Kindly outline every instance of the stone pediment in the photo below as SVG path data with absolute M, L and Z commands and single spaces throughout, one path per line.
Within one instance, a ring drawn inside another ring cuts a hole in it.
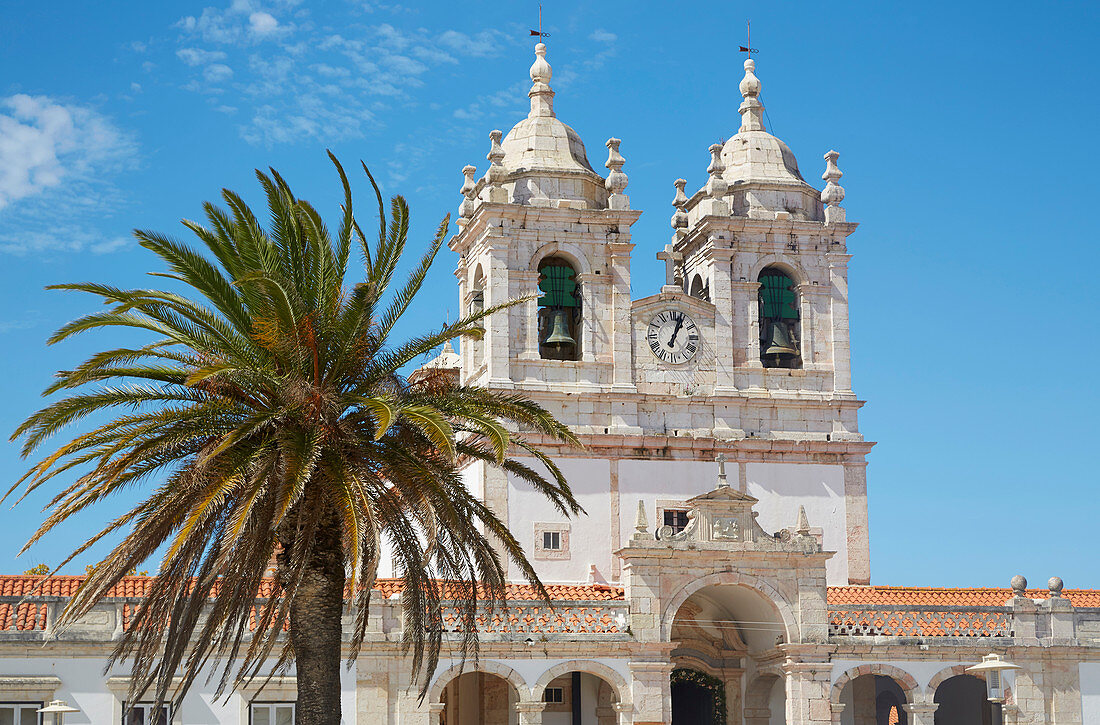
M 753 508 L 759 500 L 749 494 L 730 487 L 722 474 L 717 488 L 689 499 L 688 522 L 683 530 L 676 532 L 669 526 L 660 526 L 652 536 L 642 532 L 644 524 L 640 517 L 638 531 L 631 542 L 633 546 L 653 544 L 678 548 L 747 551 L 783 551 L 807 553 L 822 553 L 821 543 L 811 533 L 804 509 L 800 508 L 795 526 L 772 533 L 766 532 L 757 521 L 757 513 Z

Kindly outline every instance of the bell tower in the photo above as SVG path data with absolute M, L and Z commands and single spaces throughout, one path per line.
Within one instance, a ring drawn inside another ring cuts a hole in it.
M 780 394 L 796 399 L 828 400 L 837 417 L 830 439 L 844 439 L 854 432 L 857 403 L 851 388 L 848 327 L 847 238 L 858 225 L 846 221 L 836 151 L 825 153 L 825 191 L 819 192 L 804 181 L 789 146 L 765 130 L 759 80 L 755 74 L 755 60 L 744 61 L 745 75 L 738 88 L 742 94 L 740 130 L 727 142 L 711 145 L 707 183 L 689 198 L 684 192 L 684 180 L 677 180 L 672 223 L 674 234 L 667 254 L 677 260 L 676 283 L 692 296 L 703 296 L 716 306 L 717 393 L 764 395 Z
M 535 45 L 535 59 L 530 69 L 530 113 L 503 137 L 499 130 L 490 133 L 489 168 L 476 180 L 476 166 L 465 166 L 457 233 L 449 244 L 460 256 L 456 272 L 462 310 L 479 309 L 526 296 L 531 299 L 489 319 L 483 340 L 462 345 L 462 378 L 465 382 L 532 391 L 633 391 L 630 335 L 630 278 L 631 226 L 641 213 L 630 209 L 619 139 L 608 139 L 607 177 L 602 177 L 592 168 L 579 134 L 556 117 L 545 43 Z
M 578 436 L 585 448 L 547 448 L 572 485 L 588 515 L 574 520 L 549 510 L 522 479 L 473 463 L 464 473 L 469 485 L 516 535 L 547 582 L 623 581 L 623 559 L 618 555 L 627 540 L 632 513 L 642 507 L 654 521 L 673 530 L 686 525 L 689 500 L 711 489 L 713 461 L 729 461 L 736 492 L 756 499 L 760 526 L 774 535 L 804 508 L 818 527 L 811 533 L 831 555 L 826 565 L 829 584 L 869 582 L 865 457 L 871 446 L 858 431 L 860 402 L 851 390 L 848 341 L 847 238 L 857 225 L 846 222 L 836 152 L 827 153 L 824 192 L 806 183 L 788 146 L 766 131 L 754 60 L 745 62 L 739 131 L 723 145 L 711 145 L 706 184 L 689 197 L 684 179 L 676 180 L 672 240 L 657 253 L 666 266 L 666 281 L 657 294 L 631 299 L 631 228 L 641 213 L 631 208 L 619 139 L 607 140 L 606 177 L 593 170 L 579 135 L 556 116 L 546 45 L 538 43 L 530 70 L 530 112 L 507 133 L 491 132 L 486 171 L 465 166 L 457 226 L 449 247 L 459 255 L 456 272 L 462 310 L 486 309 L 519 298 L 524 302 L 486 317 L 484 338 L 461 344 L 461 381 L 518 393 L 543 405 Z

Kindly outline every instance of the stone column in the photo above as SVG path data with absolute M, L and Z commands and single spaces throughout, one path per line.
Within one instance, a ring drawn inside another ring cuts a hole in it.
M 903 704 L 902 707 L 909 715 L 909 721 L 910 725 L 934 725 L 934 713 L 938 707 L 938 703 L 932 702 L 919 702 L 921 703 Z
M 634 725 L 669 725 L 671 721 L 671 690 L 670 677 L 673 666 L 670 662 L 646 661 L 629 663 L 632 677 L 631 695 L 634 706 Z
M 842 721 L 842 716 L 845 709 L 846 705 L 842 703 L 831 703 L 831 716 L 833 725 L 841 725 Z
M 798 662 L 788 661 L 782 667 L 785 677 L 786 701 L 786 725 L 831 725 L 832 718 L 829 694 L 830 682 L 830 668 L 827 662 Z
M 515 710 L 518 715 L 518 725 L 540 725 L 543 721 L 543 712 L 546 706 L 544 702 L 520 702 L 515 705 Z

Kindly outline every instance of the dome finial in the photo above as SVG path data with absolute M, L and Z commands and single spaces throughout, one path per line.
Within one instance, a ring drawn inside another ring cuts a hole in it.
M 740 132 L 751 131 L 761 131 L 765 130 L 763 119 L 764 106 L 759 99 L 761 84 L 754 72 L 755 68 L 755 61 L 750 57 L 744 61 L 745 76 L 739 85 L 739 89 L 744 99 L 739 108 L 739 112 L 742 117 Z
M 549 85 L 552 75 L 551 67 L 545 58 L 546 54 L 546 45 L 540 41 L 535 47 L 536 58 L 530 69 L 530 77 L 533 84 L 529 94 L 531 101 L 531 108 L 529 117 L 542 116 L 554 116 L 553 105 L 554 93 Z

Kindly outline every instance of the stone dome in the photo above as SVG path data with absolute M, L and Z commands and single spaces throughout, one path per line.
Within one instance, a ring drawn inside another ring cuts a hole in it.
M 806 183 L 799 172 L 797 161 L 792 151 L 783 141 L 763 130 L 742 130 L 725 142 L 722 147 L 721 156 L 725 169 L 722 176 L 730 184 L 747 181 L 802 185 Z
M 529 116 L 518 123 L 510 130 L 501 143 L 504 154 L 502 164 L 508 172 L 532 170 L 565 171 L 596 173 L 588 161 L 584 145 L 578 134 L 572 128 L 553 116 Z

